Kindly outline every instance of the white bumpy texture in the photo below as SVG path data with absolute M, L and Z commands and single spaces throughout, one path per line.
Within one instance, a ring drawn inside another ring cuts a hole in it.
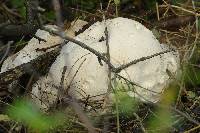
M 63 69 L 65 65 L 67 69 L 64 80 L 64 87 L 69 89 L 69 94 L 78 99 L 81 99 L 90 96 L 94 99 L 103 99 L 108 88 L 108 65 L 102 61 L 102 65 L 96 56 L 90 52 L 71 42 L 64 45 L 58 57 L 51 67 L 47 76 L 43 77 L 34 84 L 32 89 L 33 99 L 40 107 L 40 108 L 45 110 L 49 108 L 49 105 L 53 104 L 56 100 L 58 95 L 58 88 L 60 85 Z M 116 67 L 142 57 L 148 56 L 167 50 L 167 46 L 160 44 L 151 31 L 138 22 L 130 19 L 118 17 L 114 19 L 106 20 L 106 22 L 97 22 L 86 30 L 74 38 L 84 43 L 103 54 L 105 54 L 107 50 L 104 32 L 106 25 L 108 29 L 111 63 Z M 138 98 L 142 101 L 150 101 L 154 103 L 158 101 L 164 89 L 170 83 L 170 78 L 166 71 L 169 71 L 175 75 L 179 67 L 179 57 L 177 52 L 170 52 L 138 63 L 127 68 L 119 73 L 122 76 L 145 88 L 135 87 L 135 91 L 131 91 L 127 92 L 130 96 Z

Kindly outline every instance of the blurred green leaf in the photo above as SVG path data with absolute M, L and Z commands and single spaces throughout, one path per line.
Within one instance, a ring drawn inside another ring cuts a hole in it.
M 170 128 L 173 121 L 172 117 L 170 112 L 164 108 L 159 108 L 161 109 L 157 109 L 159 110 L 155 112 L 156 117 L 152 117 L 149 122 L 148 125 L 148 130 L 149 130 L 153 131 L 150 133 L 165 132 L 167 133 L 169 129 Z
M 176 96 L 176 92 L 173 90 L 177 90 L 177 88 L 173 88 L 177 86 L 173 84 L 168 87 L 166 92 L 164 93 L 158 106 L 153 115 L 148 122 L 148 130 L 151 130 L 152 132 L 153 133 L 161 132 L 168 133 L 170 128 L 172 127 L 173 121 L 175 121 L 171 112 L 170 113 L 170 108 L 171 104 L 175 102 Z
M 118 106 L 118 110 L 120 115 L 127 116 L 127 117 L 132 116 L 135 111 L 136 111 L 138 103 L 137 99 L 134 98 L 129 96 L 128 94 L 128 90 L 129 92 L 132 86 L 131 85 L 127 83 L 122 81 L 123 80 L 119 80 L 114 83 L 114 105 L 115 107 Z
M 19 7 L 19 12 L 22 17 L 25 18 L 26 18 L 26 7 L 24 6 L 20 8 Z
M 36 106 L 34 106 L 31 102 L 27 101 L 24 99 L 20 100 L 18 100 L 14 102 L 14 105 L 9 107 L 7 111 L 7 112 L 9 116 L 17 121 L 22 122 L 25 124 L 26 124 L 34 130 L 40 132 L 45 132 L 50 129 L 50 128 L 55 127 L 63 123 L 64 118 L 62 114 L 59 113 L 52 116 L 47 116 L 43 114 L 38 110 Z
M 115 96 L 116 99 L 115 102 L 116 100 L 115 104 L 119 104 L 115 106 L 118 106 L 120 116 L 121 115 L 126 116 L 128 117 L 133 115 L 133 114 L 136 110 L 138 104 L 137 100 L 131 97 L 126 93 L 128 92 L 120 92 L 120 91 L 116 93 Z

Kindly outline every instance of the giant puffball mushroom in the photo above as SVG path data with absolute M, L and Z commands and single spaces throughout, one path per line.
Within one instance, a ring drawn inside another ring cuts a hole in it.
M 70 95 L 78 99 L 83 99 L 89 96 L 93 100 L 103 99 L 108 89 L 109 80 L 108 75 L 108 65 L 104 62 L 99 60 L 96 55 L 81 47 L 76 44 L 70 42 L 63 46 L 60 54 L 52 65 L 46 78 L 41 78 L 38 82 L 33 85 L 32 93 L 40 99 L 44 99 L 41 94 L 45 91 L 45 93 L 52 93 L 52 90 L 57 90 L 54 86 L 58 86 L 59 88 L 61 82 L 63 67 L 67 67 L 64 77 L 64 88 L 67 89 Z M 75 39 L 81 41 L 102 54 L 105 54 L 107 50 L 105 33 L 104 33 L 106 26 L 108 30 L 108 43 L 110 47 L 110 62 L 116 67 L 134 60 L 164 51 L 169 48 L 166 45 L 160 44 L 151 31 L 138 22 L 130 19 L 118 17 L 118 18 L 111 19 L 101 22 L 97 22 L 82 33 L 75 37 Z M 135 86 L 135 91 L 126 90 L 129 96 L 135 97 L 143 101 L 157 102 L 164 90 L 170 82 L 170 78 L 167 72 L 168 71 L 176 75 L 179 65 L 179 56 L 177 52 L 169 52 L 164 54 L 142 61 L 130 66 L 119 73 L 122 76 L 137 84 L 142 87 Z M 53 97 L 49 96 L 44 98 L 50 99 L 51 103 L 56 100 L 57 91 L 54 91 Z M 42 108 L 48 108 L 49 104 L 48 102 L 42 103 L 41 101 L 36 103 Z M 49 86 L 53 89 L 45 88 L 44 84 L 48 85 L 49 82 L 55 84 Z

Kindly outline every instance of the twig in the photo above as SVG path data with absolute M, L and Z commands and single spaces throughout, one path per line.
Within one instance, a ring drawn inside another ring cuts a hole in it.
M 10 24 L 10 23 L 9 19 L 7 22 L 3 23 L 0 24 L 0 28 L 2 28 Z
M 26 15 L 27 23 L 30 24 L 34 25 L 34 22 L 37 16 L 38 12 L 38 4 L 39 4 L 38 0 L 26 0 Z
M 84 59 L 79 66 L 72 78 L 71 81 L 70 81 L 66 91 L 68 95 L 68 93 L 69 89 L 74 79 L 78 73 L 83 64 L 86 60 L 86 58 L 84 58 Z
M 22 18 L 22 16 L 15 12 L 14 12 L 5 5 L 5 3 L 2 3 L 1 5 L 4 10 L 8 12 L 8 13 L 20 18 Z
M 189 121 L 197 125 L 200 125 L 200 122 L 197 121 L 190 116 L 181 111 L 176 108 L 172 106 L 170 106 L 169 109 L 173 111 L 174 112 L 175 112 L 181 116 L 185 118 Z M 163 107 L 167 106 L 165 105 L 158 105 L 154 103 L 149 101 L 149 105 L 150 104 L 154 107 L 160 107 L 158 106 Z
M 58 43 L 60 44 L 56 44 L 52 46 L 45 48 L 37 48 L 36 51 L 41 51 L 45 52 L 50 49 L 54 48 L 58 46 L 63 46 L 61 45 L 66 43 Z
M 67 98 L 67 101 L 65 102 L 67 102 L 71 105 L 81 121 L 83 122 L 85 126 L 88 130 L 89 133 L 96 133 L 95 129 L 91 123 L 88 118 L 83 111 L 82 107 L 73 99 L 72 98 L 69 102 Z
M 59 36 L 64 39 L 74 43 L 85 49 L 89 51 L 98 57 L 102 60 L 107 64 L 108 64 L 108 66 L 112 68 L 112 70 L 112 72 L 114 68 L 115 70 L 115 68 L 108 60 L 104 55 L 99 53 L 99 52 L 92 48 L 88 46 L 84 43 L 74 39 L 63 34 L 58 33 L 60 32 L 50 30 L 50 29 L 43 27 L 43 29 L 55 35 Z
M 148 91 L 156 94 L 161 94 L 155 91 L 151 90 L 150 90 L 146 88 L 141 86 L 142 85 L 137 85 L 139 84 L 135 83 L 132 81 L 118 74 L 115 74 L 120 78 L 121 78 L 129 83 L 133 86 L 136 86 Z
M 197 14 L 195 14 L 195 17 L 196 21 L 195 19 L 196 29 L 196 34 L 195 38 L 192 49 L 190 54 L 189 59 L 191 59 L 193 55 L 196 48 L 197 41 L 199 34 L 198 33 L 199 29 L 198 31 L 199 23 Z M 192 0 L 193 9 L 196 10 L 196 7 L 194 1 Z
M 117 119 L 116 117 L 117 121 L 117 133 L 120 133 L 120 122 L 119 118 L 120 120 L 119 115 L 119 97 L 116 92 L 115 94 L 114 92 L 115 96 L 114 94 L 116 102 L 115 108 L 116 110 L 116 115 Z M 112 87 L 113 88 L 115 87 L 113 85 L 117 85 L 116 84 L 112 84 Z M 115 92 L 115 89 L 112 90 Z M 115 81 L 116 81 L 116 80 L 115 79 Z
M 64 26 L 62 17 L 61 8 L 60 0 L 52 0 L 52 2 L 55 12 L 56 17 L 57 25 L 61 28 Z
M 16 37 L 30 35 L 34 34 L 39 27 L 37 25 L 27 24 L 17 25 L 12 24 L 8 25 L 4 27 L 3 26 L 0 30 L 0 35 L 8 37 Z
M 89 51 L 105 62 L 110 68 L 112 71 L 113 72 L 118 73 L 122 70 L 129 67 L 130 66 L 139 62 L 144 61 L 151 58 L 164 54 L 170 52 L 174 51 L 173 49 L 164 51 L 148 56 L 137 59 L 126 64 L 122 65 L 117 68 L 116 69 L 110 61 L 109 63 L 109 61 L 105 56 L 94 49 L 90 47 L 84 43 L 73 38 L 67 36 L 59 32 L 51 30 L 47 28 L 43 27 L 42 29 L 43 29 L 55 35 L 59 36 L 64 39 L 74 43 L 85 49 Z
M 7 43 L 7 47 L 6 51 L 3 56 L 1 60 L 0 59 L 0 64 L 2 64 L 2 63 L 8 54 L 10 50 L 10 46 L 13 42 L 14 41 L 10 41 Z
M 86 128 L 88 127 L 85 125 L 85 124 L 78 121 L 75 121 L 75 123 L 80 125 Z M 99 128 L 95 128 L 93 129 L 99 132 L 103 131 Z
M 37 11 L 38 5 L 38 0 L 26 0 L 26 16 L 27 22 L 25 24 L 19 25 L 11 24 L 1 28 L 0 31 L 0 35 L 8 37 L 16 37 L 30 35 L 34 34 L 37 28 L 38 30 L 39 26 L 35 23 L 34 22 L 37 17 L 38 9 Z
M 139 122 L 141 128 L 143 132 L 143 133 L 147 133 L 147 132 L 144 127 L 142 123 L 141 118 L 135 113 L 133 113 L 133 114 Z
M 193 15 L 197 14 L 195 15 L 200 16 L 200 14 L 194 12 L 190 10 L 186 9 L 185 8 L 174 5 L 166 4 L 168 5 L 160 5 L 160 7 L 170 7 L 178 9 L 191 14 Z
M 158 2 L 156 2 L 156 6 L 157 18 L 158 22 L 160 20 L 159 11 Z
M 195 127 L 190 129 L 189 130 L 184 132 L 185 133 L 191 133 L 196 130 L 200 128 L 200 125 L 199 125 Z
M 64 88 L 64 84 L 65 74 L 67 70 L 67 66 L 65 66 L 64 65 L 61 79 L 60 86 L 58 92 L 58 98 L 62 98 L 66 95 L 65 94 L 64 92 L 65 92 Z
M 106 40 L 107 54 L 107 58 L 109 63 L 111 64 L 110 57 L 110 50 L 109 41 L 108 32 L 107 25 L 105 28 L 105 29 L 104 33 L 105 31 Z M 108 78 L 109 82 L 108 87 L 108 93 L 112 92 L 111 91 L 111 75 L 112 69 L 109 65 L 108 67 Z M 106 23 L 105 21 L 105 26 L 106 24 Z
M 173 107 L 170 107 L 170 109 L 177 113 L 185 118 L 189 121 L 197 125 L 200 125 L 200 123 L 197 121 L 193 119 L 193 118 L 179 110 Z
M 132 61 L 126 64 L 124 64 L 115 69 L 116 70 L 114 72 L 118 73 L 122 71 L 120 70 L 122 70 L 129 67 L 130 66 L 139 62 L 144 61 L 151 58 L 164 54 L 170 52 L 174 51 L 172 50 L 165 50 L 167 51 L 163 51 L 152 55 L 140 58 Z
M 88 55 L 90 55 L 90 53 L 88 53 L 84 55 L 77 59 L 71 67 L 66 77 L 69 77 L 69 75 L 77 62 L 84 57 Z
M 39 37 L 35 35 L 32 36 L 37 39 L 38 39 L 39 43 L 41 42 L 39 41 L 48 42 L 46 40 Z

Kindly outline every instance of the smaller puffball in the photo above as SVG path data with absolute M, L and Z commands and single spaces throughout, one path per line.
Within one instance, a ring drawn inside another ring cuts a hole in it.
M 32 38 L 25 47 L 15 54 L 11 56 L 8 57 L 4 62 L 1 68 L 1 73 L 7 71 L 7 70 L 21 65 L 25 63 L 27 63 L 34 59 L 35 59 L 39 56 L 47 52 L 49 52 L 54 49 L 48 49 L 48 50 L 44 52 L 45 51 L 37 51 L 37 49 L 47 48 L 52 46 L 64 42 L 62 41 L 64 40 L 57 36 L 50 35 L 50 33 L 46 31 L 38 29 L 35 35 L 40 38 L 45 40 L 47 41 L 41 41 L 35 38 Z M 52 30 L 56 30 L 56 26 L 50 25 L 46 26 L 46 27 L 51 29 Z

